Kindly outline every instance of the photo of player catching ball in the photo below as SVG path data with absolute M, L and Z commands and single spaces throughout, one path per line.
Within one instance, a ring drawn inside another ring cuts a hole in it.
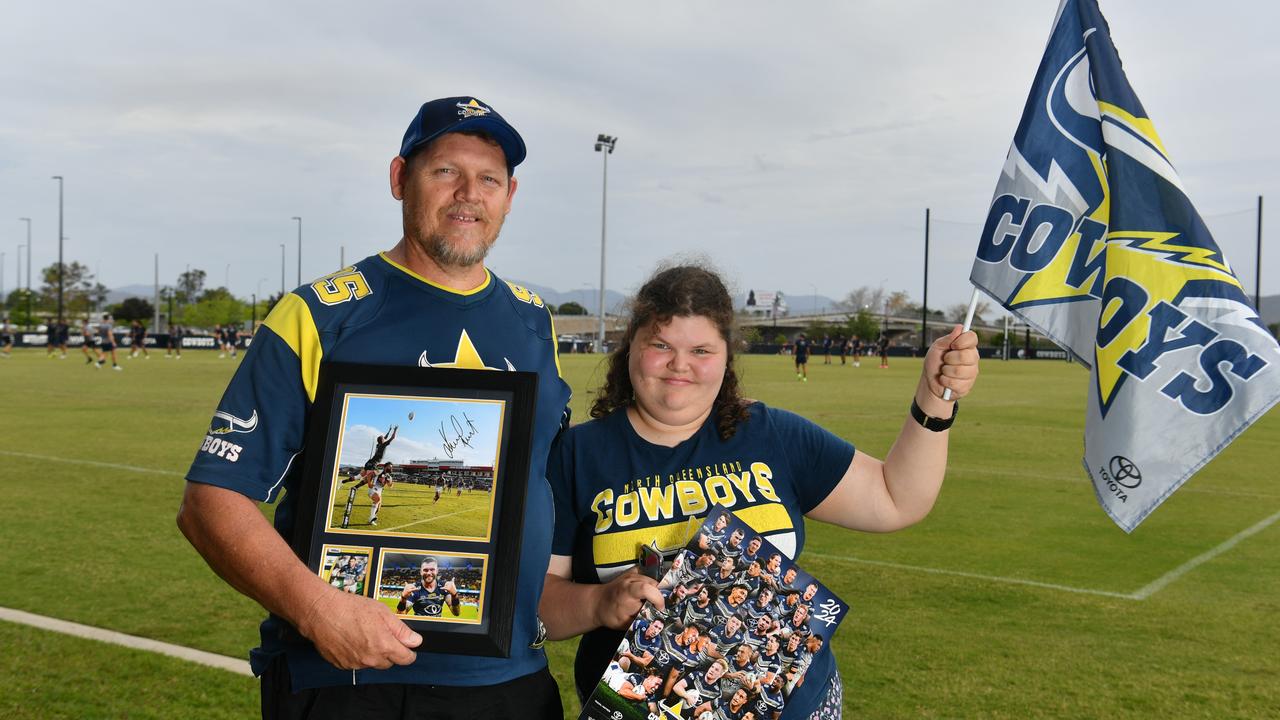
M 390 535 L 430 538 L 489 539 L 495 499 L 494 488 L 505 406 L 501 401 L 351 394 L 346 397 L 330 492 L 328 531 L 340 533 Z

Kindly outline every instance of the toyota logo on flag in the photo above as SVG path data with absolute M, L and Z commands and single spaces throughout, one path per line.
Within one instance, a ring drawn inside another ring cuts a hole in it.
M 1117 455 L 1110 458 L 1109 467 L 1112 478 L 1117 484 L 1130 489 L 1137 488 L 1141 484 L 1142 478 L 1141 473 L 1134 463 L 1126 457 Z

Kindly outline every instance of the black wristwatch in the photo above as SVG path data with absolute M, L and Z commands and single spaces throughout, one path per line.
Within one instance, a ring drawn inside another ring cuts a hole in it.
M 927 430 L 935 432 L 945 431 L 951 427 L 955 419 L 958 412 L 958 400 L 954 403 L 950 418 L 938 418 L 927 415 L 913 398 L 910 409 L 910 414 L 914 420 Z

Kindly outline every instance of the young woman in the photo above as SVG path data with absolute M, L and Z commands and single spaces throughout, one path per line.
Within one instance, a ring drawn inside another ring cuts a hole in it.
M 638 545 L 654 543 L 666 552 L 683 546 L 691 518 L 702 518 L 716 504 L 727 507 L 776 547 L 795 559 L 804 545 L 804 517 L 863 531 L 887 532 L 913 524 L 930 512 L 943 480 L 954 401 L 941 399 L 946 388 L 958 399 L 970 392 L 977 374 L 977 336 L 956 329 L 932 345 L 896 443 L 883 461 L 854 450 L 854 446 L 800 416 L 742 398 L 733 360 L 733 303 L 720 277 L 701 267 L 681 266 L 660 271 L 639 290 L 625 337 L 611 357 L 605 383 L 591 408 L 592 421 L 567 429 L 547 462 L 556 504 L 552 554 L 540 611 L 552 640 L 584 633 L 574 669 L 580 696 L 588 695 L 607 666 L 625 628 L 646 599 L 663 608 L 657 582 L 632 570 Z M 830 649 L 822 649 L 787 701 L 786 717 L 804 718 L 822 710 L 839 715 L 842 690 Z M 776 575 L 776 563 L 770 560 L 766 569 Z

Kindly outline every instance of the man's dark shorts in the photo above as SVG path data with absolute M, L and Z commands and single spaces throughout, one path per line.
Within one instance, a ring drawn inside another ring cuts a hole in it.
M 466 687 L 430 685 L 376 684 L 319 688 L 292 693 L 290 679 L 285 657 L 281 655 L 273 660 L 262 676 L 262 717 L 266 720 L 457 720 L 517 718 L 521 720 L 562 720 L 563 712 L 558 687 L 547 669 L 497 685 Z

